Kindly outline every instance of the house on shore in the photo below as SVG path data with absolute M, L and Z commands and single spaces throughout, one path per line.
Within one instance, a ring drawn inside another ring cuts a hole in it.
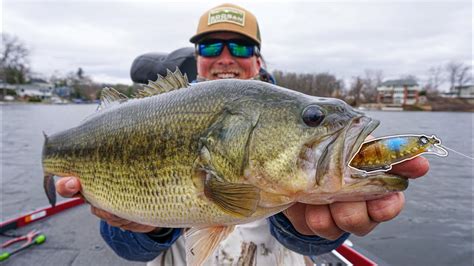
M 419 96 L 422 89 L 415 80 L 411 79 L 398 79 L 394 80 L 387 80 L 377 87 L 377 103 L 382 104 L 394 106 L 415 105 L 419 104 L 425 101 L 424 97 Z
M 441 95 L 442 97 L 451 98 L 457 98 L 461 99 L 466 100 L 471 104 L 474 104 L 474 85 L 472 84 L 470 85 L 456 86 L 452 88 L 449 92 L 442 93 Z
M 0 96 L 0 100 L 12 100 L 14 99 L 12 95 L 15 95 L 16 91 L 16 86 L 11 84 L 9 84 L 0 79 L 0 87 L 1 91 Z
M 32 79 L 29 84 L 21 84 L 15 85 L 16 87 L 16 92 L 18 96 L 24 99 L 35 98 L 42 99 L 48 99 L 52 97 L 52 93 L 54 86 L 53 84 L 49 83 L 44 80 L 40 79 Z
M 68 86 L 63 86 L 57 87 L 53 84 L 41 79 L 31 79 L 29 84 L 9 84 L 4 82 L 0 79 L 0 101 L 11 101 L 15 100 L 30 101 L 39 101 L 49 103 L 66 103 L 74 91 L 72 87 Z

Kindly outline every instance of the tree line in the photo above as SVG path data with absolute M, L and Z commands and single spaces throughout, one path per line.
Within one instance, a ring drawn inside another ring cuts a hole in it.
M 285 87 L 307 94 L 316 96 L 341 98 L 354 105 L 358 105 L 362 103 L 372 103 L 377 101 L 377 89 L 384 81 L 384 75 L 382 70 L 376 69 L 366 69 L 363 74 L 352 77 L 347 88 L 344 81 L 333 74 L 327 73 L 306 73 L 284 72 L 280 70 L 275 70 L 272 73 L 276 80 L 278 85 Z M 452 61 L 444 65 L 441 65 L 429 68 L 427 72 L 427 77 L 424 81 L 413 75 L 402 75 L 397 79 L 412 80 L 422 85 L 423 93 L 432 96 L 438 96 L 440 87 L 447 82 L 449 90 L 453 93 L 460 93 L 454 89 L 472 83 L 472 77 L 471 73 L 472 67 L 460 62 Z
M 347 87 L 344 80 L 331 73 L 299 73 L 276 70 L 272 73 L 278 85 L 302 92 L 306 94 L 324 97 L 334 97 L 343 99 L 354 105 L 376 101 L 377 92 L 376 88 L 381 85 L 384 80 L 383 70 L 366 69 L 363 74 L 352 77 Z M 9 84 L 24 84 L 29 83 L 34 75 L 31 70 L 29 62 L 30 51 L 21 40 L 14 36 L 4 33 L 2 37 L 2 44 L 0 56 L 0 79 Z M 427 71 L 427 79 L 421 82 L 416 76 L 410 75 L 400 76 L 401 79 L 410 79 L 423 84 L 424 91 L 432 95 L 438 94 L 440 86 L 447 82 L 451 91 L 456 87 L 466 85 L 472 82 L 472 66 L 459 62 L 453 61 L 446 64 L 430 67 Z M 78 68 L 78 70 L 64 75 L 56 73 L 49 77 L 49 82 L 57 86 L 69 86 L 74 89 L 71 97 L 89 99 L 96 99 L 103 84 L 95 84 L 90 77 L 85 74 L 83 68 Z M 136 86 L 122 86 L 118 89 L 128 95 L 133 94 Z
M 15 36 L 5 33 L 2 36 L 2 45 L 0 53 L 0 78 L 4 83 L 11 84 L 29 84 L 37 75 L 31 70 L 29 58 L 30 52 L 24 43 Z M 83 69 L 80 67 L 75 71 L 71 71 L 66 74 L 62 74 L 56 71 L 48 78 L 43 78 L 48 82 L 54 85 L 55 88 L 68 87 L 72 89 L 68 97 L 72 99 L 94 100 L 98 98 L 101 90 L 106 84 L 101 84 L 94 82 L 90 76 L 86 75 Z M 113 87 L 130 96 L 133 92 L 133 86 L 114 84 Z

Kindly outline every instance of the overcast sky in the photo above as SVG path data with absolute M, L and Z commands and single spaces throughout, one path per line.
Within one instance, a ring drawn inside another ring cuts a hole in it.
M 231 1 L 253 12 L 258 17 L 263 41 L 262 52 L 266 58 L 269 70 L 276 70 L 311 73 L 318 72 L 329 72 L 347 81 L 357 75 L 363 75 L 366 69 L 382 70 L 386 79 L 409 74 L 418 76 L 422 83 L 427 76 L 427 71 L 431 66 L 443 65 L 452 60 L 472 65 L 472 32 L 473 22 L 471 1 L 346 1 L 309 1 L 299 2 L 277 1 Z M 3 32 L 15 35 L 24 42 L 31 51 L 30 62 L 33 71 L 47 77 L 56 71 L 63 74 L 76 70 L 80 67 L 97 82 L 131 83 L 129 72 L 131 64 L 138 55 L 149 52 L 170 52 L 178 48 L 191 46 L 188 40 L 195 32 L 200 15 L 208 9 L 225 2 L 219 1 L 193 1 L 175 3 L 167 1 L 66 1 L 45 1 L 3 0 L 2 12 Z

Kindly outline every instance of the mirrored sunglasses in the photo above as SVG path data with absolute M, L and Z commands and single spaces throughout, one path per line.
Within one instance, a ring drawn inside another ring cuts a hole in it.
M 214 57 L 218 56 L 222 53 L 224 46 L 228 46 L 227 47 L 229 51 L 232 56 L 242 58 L 249 58 L 256 54 L 258 49 L 255 45 L 242 40 L 206 40 L 201 43 L 197 44 L 196 48 L 199 55 L 205 57 Z

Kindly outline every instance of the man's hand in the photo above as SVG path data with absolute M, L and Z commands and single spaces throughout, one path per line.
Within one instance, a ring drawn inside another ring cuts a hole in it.
M 140 224 L 121 218 L 110 213 L 92 206 L 91 207 L 91 212 L 102 220 L 106 221 L 109 225 L 122 228 L 122 229 L 141 233 L 147 233 L 155 230 L 159 230 L 159 228 L 147 225 Z M 75 177 L 65 177 L 60 179 L 56 183 L 56 190 L 61 196 L 66 197 L 72 197 L 79 196 L 79 192 L 81 188 L 79 180 Z
M 317 235 L 326 239 L 335 240 L 341 236 L 344 232 L 352 233 L 358 236 L 364 236 L 373 230 L 380 222 L 384 222 L 392 219 L 398 215 L 403 208 L 405 200 L 403 192 L 398 192 L 379 199 L 356 202 L 338 202 L 327 205 L 313 205 L 298 203 L 287 209 L 284 213 L 291 222 L 296 230 L 303 235 Z M 392 173 L 409 178 L 416 178 L 422 176 L 427 173 L 429 166 L 428 159 L 421 157 L 416 158 L 393 166 Z

